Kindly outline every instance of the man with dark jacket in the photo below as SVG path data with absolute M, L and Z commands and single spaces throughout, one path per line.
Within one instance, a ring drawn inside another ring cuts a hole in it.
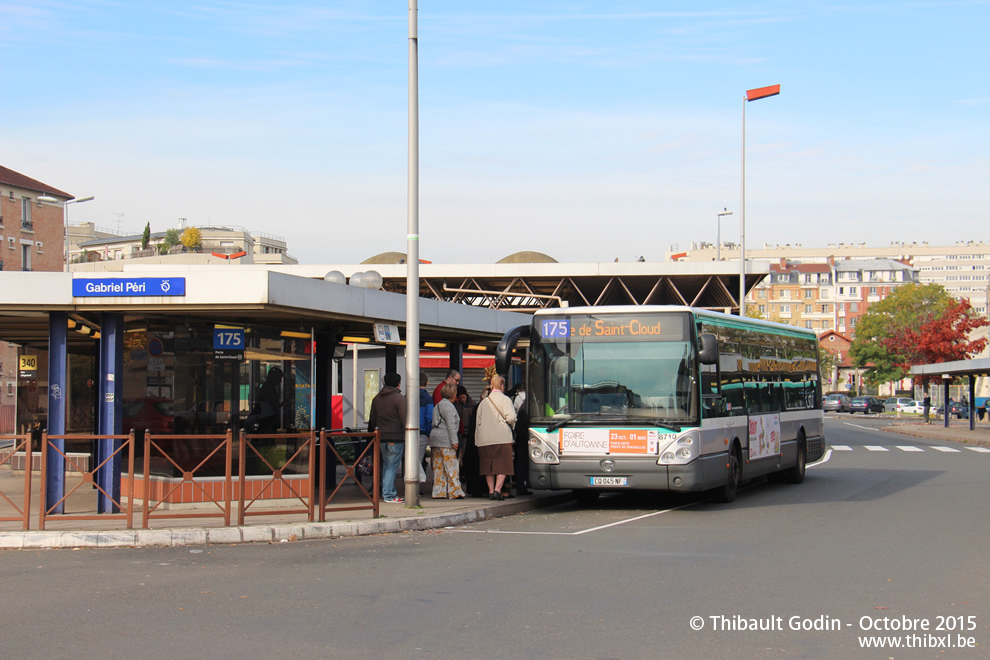
M 399 390 L 401 379 L 399 373 L 389 372 L 383 377 L 384 386 L 372 401 L 369 419 L 369 433 L 378 430 L 380 434 L 382 457 L 383 461 L 381 489 L 384 502 L 403 503 L 403 499 L 397 495 L 395 483 L 397 472 L 403 456 L 406 418 L 406 409 L 405 398 Z
M 421 484 L 426 482 L 426 474 L 424 465 L 425 457 L 425 452 L 429 442 L 429 438 L 432 428 L 432 422 L 434 407 L 434 402 L 427 390 L 428 382 L 428 375 L 421 371 L 420 376 L 419 402 L 420 410 L 419 441 L 419 475 Z

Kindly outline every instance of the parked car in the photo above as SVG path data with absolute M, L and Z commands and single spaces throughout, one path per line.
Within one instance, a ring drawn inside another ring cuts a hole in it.
M 906 405 L 913 404 L 914 400 L 907 397 L 890 397 L 884 401 L 884 406 L 885 412 L 896 412 L 901 406 Z
M 865 414 L 875 413 L 878 414 L 885 412 L 884 403 L 875 397 L 870 396 L 854 397 L 849 405 L 849 413 L 861 412 Z
M 823 399 L 823 411 L 828 412 L 848 412 L 851 400 L 847 395 L 841 394 L 828 394 Z
M 904 413 L 919 414 L 923 414 L 924 411 L 923 400 L 914 400 L 902 405 L 898 405 L 898 411 Z
M 950 414 L 954 416 L 958 419 L 969 419 L 969 408 L 968 404 L 963 404 L 963 403 L 950 400 L 949 403 L 949 408 Z M 936 416 L 940 417 L 944 414 L 945 406 L 943 405 L 938 408 L 936 412 Z

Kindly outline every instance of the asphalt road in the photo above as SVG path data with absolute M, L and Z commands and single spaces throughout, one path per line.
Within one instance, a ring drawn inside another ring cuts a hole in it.
M 455 529 L 316 542 L 161 549 L 12 551 L 0 554 L 0 654 L 7 659 L 71 654 L 83 657 L 348 657 L 653 658 L 990 658 L 990 578 L 986 513 L 990 508 L 990 453 L 879 432 L 885 420 L 841 417 L 826 422 L 832 453 L 810 469 L 803 485 L 751 484 L 732 505 L 715 504 L 700 497 L 626 493 L 606 496 L 594 507 L 567 505 Z M 929 646 L 918 649 L 866 649 L 860 643 L 862 637 L 887 637 L 889 642 Z

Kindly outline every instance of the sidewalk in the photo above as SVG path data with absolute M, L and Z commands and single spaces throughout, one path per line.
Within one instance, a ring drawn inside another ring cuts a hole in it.
M 919 420 L 898 420 L 892 426 L 884 427 L 884 431 L 937 441 L 956 442 L 979 446 L 990 447 L 990 423 L 977 421 L 974 430 L 969 429 L 969 420 L 962 420 L 951 420 L 948 429 L 944 425 L 944 420 L 933 420 L 931 424 L 927 424 Z
M 50 548 L 192 546 L 257 542 L 273 543 L 414 531 L 456 526 L 555 505 L 572 499 L 571 491 L 537 491 L 530 495 L 496 502 L 486 498 L 432 499 L 429 495 L 421 496 L 419 508 L 408 508 L 403 504 L 380 504 L 380 518 L 372 518 L 371 511 L 327 511 L 327 522 L 308 522 L 304 514 L 274 514 L 263 516 L 263 523 L 224 527 L 221 519 L 201 519 L 191 518 L 156 521 L 154 529 L 120 529 L 126 525 L 122 520 L 59 521 L 57 516 L 49 517 L 46 530 L 20 531 L 20 523 L 0 522 L 0 543 L 0 549 L 35 549 Z M 294 500 L 281 508 L 298 508 L 300 503 Z M 134 517 L 134 526 L 140 526 L 141 516 L 137 511 Z M 236 503 L 231 519 L 237 520 Z M 335 506 L 346 504 L 334 501 Z
M 57 516 L 49 517 L 46 530 L 21 531 L 20 523 L 0 521 L 0 549 L 37 549 L 48 548 L 198 546 L 216 544 L 288 542 L 424 530 L 463 525 L 555 505 L 572 499 L 571 491 L 537 491 L 530 495 L 497 502 L 482 498 L 468 498 L 456 500 L 434 500 L 428 494 L 421 496 L 419 508 L 408 508 L 402 504 L 380 504 L 380 518 L 372 518 L 370 511 L 327 512 L 327 521 L 309 523 L 303 514 L 278 514 L 277 509 L 299 508 L 300 502 L 294 501 L 268 508 L 273 514 L 252 520 L 264 520 L 255 524 L 225 527 L 220 519 L 184 518 L 154 521 L 154 529 L 121 529 L 126 526 L 121 520 L 60 521 Z M 943 442 L 957 442 L 990 447 L 990 423 L 977 423 L 975 430 L 970 431 L 968 420 L 952 420 L 948 429 L 941 420 L 926 424 L 914 418 L 895 421 L 883 431 Z M 13 496 L 22 477 L 3 469 L 0 473 L 0 490 Z M 92 503 L 75 504 L 72 513 L 95 510 L 95 493 Z M 136 509 L 133 524 L 141 525 L 141 512 Z M 235 503 L 231 519 L 238 518 Z M 37 509 L 37 499 L 33 499 L 32 509 Z M 32 527 L 36 524 L 37 513 L 33 516 Z M 336 507 L 347 503 L 334 501 Z

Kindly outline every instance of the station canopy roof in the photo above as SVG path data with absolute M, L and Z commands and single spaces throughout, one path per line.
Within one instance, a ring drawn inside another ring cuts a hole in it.
M 395 293 L 341 284 L 262 268 L 213 266 L 180 268 L 171 267 L 115 272 L 0 272 L 0 340 L 43 349 L 48 344 L 48 312 L 65 311 L 71 319 L 98 332 L 101 312 L 123 313 L 126 323 L 157 318 L 192 323 L 240 324 L 267 324 L 301 332 L 326 331 L 342 336 L 372 339 L 374 322 L 399 326 L 400 336 L 405 337 L 406 297 Z M 493 347 L 507 330 L 529 322 L 529 314 L 420 298 L 419 304 L 420 342 L 477 344 Z M 121 296 L 73 297 L 73 281 L 135 280 L 183 278 L 184 296 Z M 70 331 L 70 344 L 92 344 L 92 338 Z

